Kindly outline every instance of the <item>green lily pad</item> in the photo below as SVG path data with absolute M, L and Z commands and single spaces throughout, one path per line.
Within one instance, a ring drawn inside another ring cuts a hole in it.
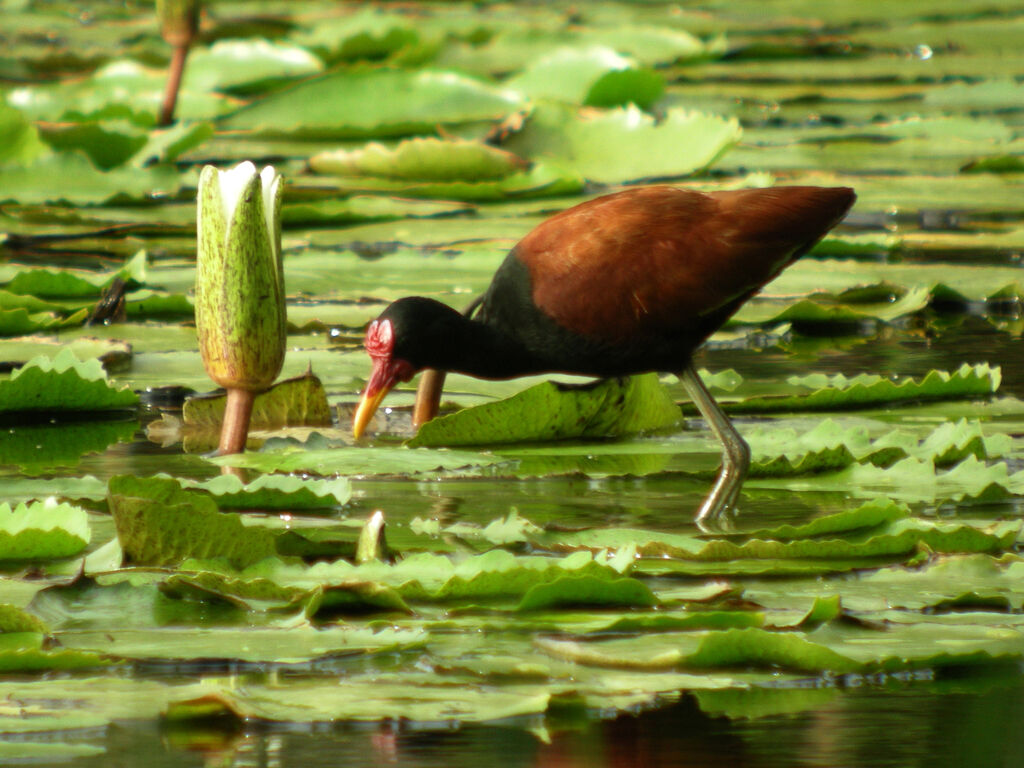
M 332 424 L 325 390 L 319 378 L 307 370 L 306 374 L 279 382 L 255 398 L 250 425 L 251 429 L 274 429 L 286 426 L 323 426 Z M 182 414 L 186 425 L 200 427 L 219 427 L 223 420 L 226 403 L 226 394 L 186 399 Z
M 221 127 L 235 130 L 244 129 L 270 134 L 289 134 L 307 137 L 338 138 L 355 138 L 379 136 L 399 136 L 432 131 L 437 125 L 499 119 L 521 107 L 518 95 L 453 72 L 424 70 L 413 72 L 383 69 L 340 71 L 308 80 L 297 86 L 271 96 L 237 112 L 221 122 Z
M 480 143 L 458 140 L 425 137 L 404 140 L 392 149 L 375 142 L 352 151 L 340 150 L 315 156 L 309 162 L 314 172 L 348 176 L 368 175 L 395 179 L 446 182 L 461 180 L 472 181 L 501 179 L 524 168 L 525 162 L 511 153 Z
M 606 112 L 577 114 L 574 109 L 550 103 L 538 105 L 530 115 L 522 131 L 512 136 L 503 146 L 517 154 L 531 159 L 552 161 L 574 169 L 590 180 L 605 183 L 617 183 L 646 179 L 683 177 L 714 164 L 716 160 L 739 140 L 741 132 L 738 122 L 711 115 L 672 108 L 659 123 L 633 106 Z
M 138 396 L 128 388 L 115 388 L 108 382 L 106 374 L 98 360 L 79 361 L 70 349 L 64 349 L 55 358 L 37 357 L 15 371 L 9 378 L 0 382 L 0 401 L 3 412 L 11 413 L 16 412 L 97 411 L 133 409 L 139 401 Z
M 12 164 L 29 165 L 37 159 L 49 153 L 48 147 L 40 138 L 38 130 L 31 124 L 19 110 L 0 100 L 0 165 Z
M 620 55 L 610 48 L 601 46 L 583 48 L 561 48 L 530 64 L 524 71 L 505 81 L 505 85 L 522 92 L 533 99 L 553 99 L 573 104 L 602 107 L 624 106 L 631 103 L 646 109 L 662 95 L 664 82 L 661 76 L 652 70 L 640 67 L 632 60 Z
M 130 476 L 118 476 L 110 479 L 107 501 L 125 554 L 135 563 L 143 565 L 161 565 L 176 564 L 189 557 L 222 557 L 237 567 L 243 567 L 276 554 L 273 531 L 263 527 L 245 525 L 237 515 L 221 513 L 209 495 L 185 489 L 173 478 L 137 478 Z
M 8 503 L 0 503 L 0 561 L 52 559 L 70 557 L 79 553 L 89 544 L 91 533 L 85 510 L 68 504 L 59 504 L 52 498 L 46 501 L 19 505 L 12 509 Z
M 260 37 L 246 40 L 234 39 L 219 40 L 208 48 L 195 48 L 190 52 L 182 84 L 182 89 L 189 93 L 204 93 L 212 91 L 239 91 L 250 92 L 264 90 L 270 85 L 290 79 L 318 74 L 324 70 L 323 62 L 304 48 L 281 41 L 272 42 Z
M 503 401 L 485 404 L 428 422 L 408 444 L 413 447 L 447 445 L 478 445 L 564 439 L 578 437 L 607 437 L 670 427 L 680 422 L 679 409 L 667 396 L 655 373 L 642 376 L 605 380 L 583 387 L 567 387 L 548 382 L 535 386 Z

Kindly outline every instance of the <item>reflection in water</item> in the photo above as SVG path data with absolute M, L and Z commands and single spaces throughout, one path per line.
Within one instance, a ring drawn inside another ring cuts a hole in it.
M 686 768 L 879 767 L 956 766 L 960 768 L 1007 768 L 1024 765 L 1024 744 L 1019 737 L 1019 724 L 1024 721 L 1024 682 L 1016 668 L 990 678 L 970 676 L 838 690 L 808 689 L 825 695 L 807 696 L 808 710 L 793 710 L 793 689 L 778 691 L 777 714 L 772 714 L 772 691 L 755 691 L 753 707 L 734 697 L 733 705 L 762 715 L 730 718 L 716 708 L 716 699 L 684 695 L 677 702 L 657 710 L 605 720 L 587 719 L 578 713 L 552 714 L 547 720 L 458 727 L 410 727 L 404 724 L 276 725 L 159 727 L 155 722 L 118 723 L 102 731 L 78 734 L 104 753 L 74 761 L 80 768 L 192 768 L 358 768 L 376 766 L 439 768 L 478 768 L 482 766 L 519 766 L 535 768 Z

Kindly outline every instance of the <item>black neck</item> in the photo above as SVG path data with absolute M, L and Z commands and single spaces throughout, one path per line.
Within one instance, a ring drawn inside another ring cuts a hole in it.
M 554 370 L 549 362 L 541 358 L 508 333 L 485 322 L 460 316 L 457 322 L 452 322 L 446 330 L 449 335 L 432 351 L 430 367 L 486 379 L 504 379 Z

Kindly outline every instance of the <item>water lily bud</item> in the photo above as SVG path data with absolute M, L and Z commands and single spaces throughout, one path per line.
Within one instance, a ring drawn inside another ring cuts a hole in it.
M 206 165 L 200 176 L 198 199 L 198 244 L 196 290 L 196 324 L 203 364 L 211 378 L 224 388 L 256 391 L 268 388 L 279 374 L 283 363 L 286 341 L 286 316 L 281 251 L 281 178 L 270 165 L 259 174 L 252 162 L 244 162 L 226 173 Z
M 167 43 L 175 47 L 189 46 L 197 34 L 200 4 L 200 0 L 156 0 L 157 14 L 160 21 L 162 36 Z

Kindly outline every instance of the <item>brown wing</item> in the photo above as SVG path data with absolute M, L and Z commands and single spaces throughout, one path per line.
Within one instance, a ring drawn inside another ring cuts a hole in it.
M 843 217 L 855 198 L 851 190 L 843 188 L 785 187 L 704 193 L 663 186 L 629 190 L 590 201 L 558 214 L 537 227 L 521 241 L 516 252 L 530 273 L 533 303 L 561 326 L 583 335 L 613 343 L 641 342 L 646 337 L 693 333 L 711 318 L 721 324 L 742 302 L 816 242 Z

